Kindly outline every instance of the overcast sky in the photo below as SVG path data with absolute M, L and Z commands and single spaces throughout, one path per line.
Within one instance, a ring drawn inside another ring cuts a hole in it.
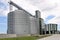
M 35 10 L 40 10 L 41 14 L 41 16 L 45 21 L 45 23 L 56 23 L 60 25 L 60 0 L 11 0 L 18 5 L 23 8 L 27 11 L 31 13 L 33 15 L 35 15 Z M 7 27 L 7 15 L 9 11 L 9 6 L 8 1 L 10 0 L 0 0 L 0 33 L 6 33 Z M 60 30 L 60 26 L 58 29 Z M 14 8 L 13 7 L 13 9 L 14 9 Z

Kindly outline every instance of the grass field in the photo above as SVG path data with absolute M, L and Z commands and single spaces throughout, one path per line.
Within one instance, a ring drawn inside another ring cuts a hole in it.
M 22 37 L 10 38 L 0 38 L 0 40 L 34 40 L 42 38 L 49 36 L 51 35 L 45 35 L 43 36 L 28 36 Z

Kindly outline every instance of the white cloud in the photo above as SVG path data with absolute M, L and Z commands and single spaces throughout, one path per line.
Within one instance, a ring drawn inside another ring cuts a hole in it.
M 0 6 L 4 8 L 0 8 L 0 16 L 7 16 L 7 14 L 8 14 L 9 10 L 8 8 L 10 7 L 8 6 L 9 4 L 8 3 L 9 0 L 2 0 L 2 1 L 0 0 L 1 3 L 2 3 Z M 3 6 L 2 4 L 4 4 Z M 2 6 L 1 5 L 2 5 Z
M 41 12 L 42 18 L 46 19 L 49 15 L 60 16 L 60 15 L 56 13 L 60 13 L 59 11 L 60 9 L 60 3 L 59 5 L 60 1 L 60 0 L 55 1 L 57 0 L 15 0 L 17 1 L 13 0 L 11 1 L 13 1 L 20 6 L 28 11 L 28 12 L 33 13 L 34 13 L 35 10 L 38 9 L 43 12 Z M 28 7 L 28 8 L 27 9 L 27 7 Z
M 56 16 L 55 17 L 47 21 L 49 23 L 56 23 L 60 25 L 60 0 L 27 0 L 29 3 L 37 7 L 42 11 L 41 14 L 43 19 L 46 20 L 46 18 L 50 15 Z M 59 27 L 58 28 L 59 30 Z
M 7 8 L 7 10 L 1 9 L 0 10 L 0 16 L 7 16 L 8 11 L 9 12 Z
M 60 18 L 57 17 L 60 17 L 60 0 L 12 0 L 12 1 L 23 8 L 29 12 L 34 15 L 35 12 L 34 11 L 38 9 L 41 11 L 41 15 L 43 16 L 41 16 L 45 21 L 46 19 L 49 15 L 52 15 L 56 17 L 48 21 L 48 23 L 53 22 L 51 23 L 56 23 L 60 24 L 60 20 L 59 22 Z M 6 15 L 6 14 L 5 13 L 5 15 Z
M 48 23 L 55 23 L 60 24 L 60 16 L 58 17 L 56 17 L 48 21 Z
M 41 12 L 42 18 L 46 19 L 49 15 L 54 15 L 56 17 L 48 21 L 49 22 L 53 23 L 57 23 L 60 24 L 60 20 L 59 22 L 60 18 L 57 17 L 60 17 L 60 0 L 38 0 L 36 1 L 32 0 L 34 1 L 30 0 L 32 1 L 28 0 L 32 3 L 31 4 L 37 7 L 42 10 L 42 14 Z M 40 1 L 41 1 L 41 2 L 40 3 Z
M 17 1 L 13 0 L 12 0 L 13 2 L 17 4 L 17 5 L 21 7 L 32 14 L 33 16 L 35 14 L 35 10 L 39 9 L 38 8 L 34 6 L 25 0 L 15 0 Z

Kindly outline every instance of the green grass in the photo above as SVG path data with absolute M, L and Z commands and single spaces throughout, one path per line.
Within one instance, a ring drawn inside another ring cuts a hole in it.
M 41 38 L 43 38 L 48 36 L 50 35 L 45 35 L 43 36 L 28 36 L 22 37 L 10 38 L 1 38 L 0 40 L 35 40 Z
M 1 40 L 36 40 L 36 38 L 31 36 L 29 37 L 30 36 L 26 37 L 22 37 L 10 38 L 4 38 L 0 39 Z

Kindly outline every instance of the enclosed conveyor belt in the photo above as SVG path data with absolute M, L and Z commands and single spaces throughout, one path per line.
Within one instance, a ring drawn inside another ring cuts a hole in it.
M 22 8 L 18 6 L 18 5 L 11 1 L 10 0 L 9 4 L 14 6 L 20 10 L 22 10 L 26 12 L 27 12 L 27 14 L 33 17 L 36 17 L 34 16 Z

